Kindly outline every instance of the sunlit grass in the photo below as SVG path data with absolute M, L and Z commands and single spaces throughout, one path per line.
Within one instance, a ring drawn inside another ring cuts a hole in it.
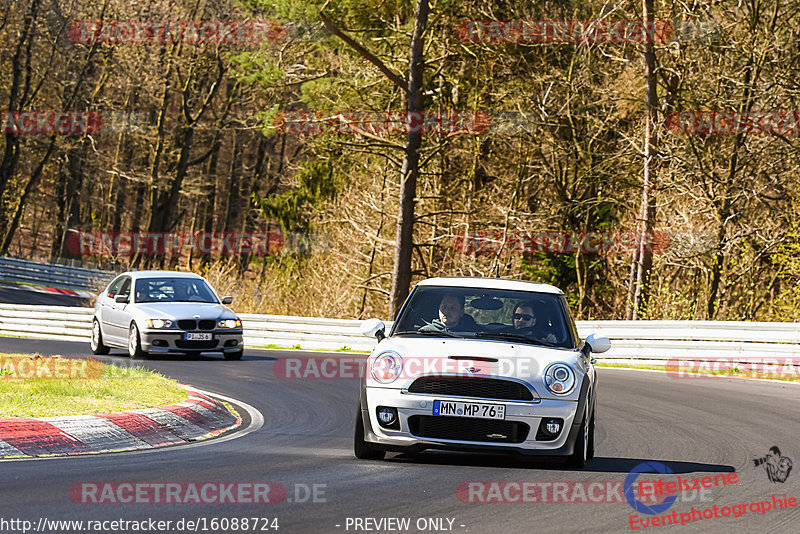
M 173 380 L 141 367 L 124 368 L 106 364 L 96 360 L 80 360 L 24 354 L 0 354 L 0 417 L 45 417 L 107 413 L 163 406 L 185 401 L 188 397 L 186 390 Z

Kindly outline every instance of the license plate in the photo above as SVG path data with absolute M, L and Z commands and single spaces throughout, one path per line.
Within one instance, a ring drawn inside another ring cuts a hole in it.
M 505 405 L 460 402 L 435 400 L 433 406 L 433 415 L 493 419 L 505 419 Z
M 212 340 L 212 333 L 185 333 L 184 339 L 190 341 L 208 341 Z

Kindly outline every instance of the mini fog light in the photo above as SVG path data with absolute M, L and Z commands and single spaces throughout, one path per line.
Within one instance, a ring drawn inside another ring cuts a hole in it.
M 543 418 L 540 422 L 536 435 L 536 441 L 553 441 L 557 439 L 564 427 L 564 421 L 560 418 Z
M 399 429 L 399 423 L 396 409 L 391 407 L 387 407 L 379 406 L 377 409 L 377 414 L 380 425 L 385 428 L 390 428 Z
M 550 434 L 555 435 L 559 433 L 561 429 L 561 423 L 556 420 L 548 420 L 545 426 L 545 430 Z

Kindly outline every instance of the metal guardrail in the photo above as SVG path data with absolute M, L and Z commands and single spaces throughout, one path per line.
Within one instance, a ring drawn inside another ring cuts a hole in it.
M 607 336 L 612 342 L 612 349 L 596 357 L 605 362 L 658 362 L 663 364 L 665 360 L 711 361 L 720 360 L 748 362 L 769 359 L 783 363 L 790 359 L 796 367 L 800 361 L 800 323 L 682 321 L 577 321 L 579 333 L 583 338 L 591 333 Z M 369 351 L 375 346 L 376 340 L 360 335 L 360 321 L 320 318 L 251 314 L 240 314 L 245 332 L 244 343 L 252 347 L 297 347 L 315 350 L 336 350 L 344 348 L 357 351 Z M 88 342 L 93 312 L 90 308 L 55 306 L 38 306 L 11 304 L 0 304 L 0 335 L 79 341 Z
M 0 281 L 29 283 L 67 289 L 92 291 L 96 291 L 99 286 L 110 281 L 116 273 L 95 269 L 60 265 L 6 257 L 0 257 Z

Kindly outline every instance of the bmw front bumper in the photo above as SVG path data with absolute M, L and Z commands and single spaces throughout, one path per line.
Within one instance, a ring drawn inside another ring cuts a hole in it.
M 243 335 L 242 330 L 218 330 L 201 332 L 195 331 L 188 332 L 183 330 L 167 329 L 143 329 L 140 333 L 140 339 L 142 350 L 149 353 L 192 352 L 237 352 L 243 349 Z M 198 333 L 210 333 L 212 339 L 199 341 L 185 340 L 187 333 L 193 334 Z

